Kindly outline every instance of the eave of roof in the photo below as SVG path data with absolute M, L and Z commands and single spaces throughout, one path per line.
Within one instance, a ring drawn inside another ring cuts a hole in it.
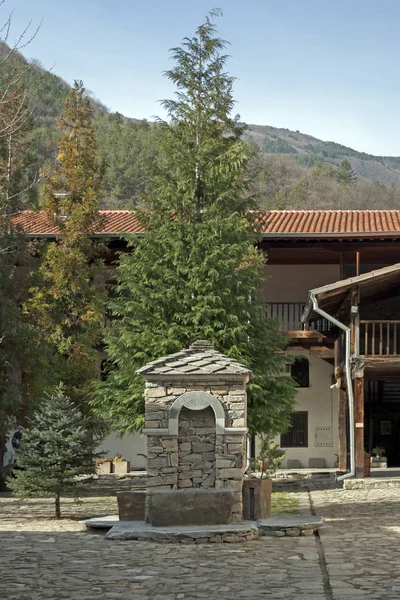
M 400 239 L 400 210 L 369 210 L 365 211 L 353 210 L 281 210 L 259 211 L 256 221 L 262 231 L 262 239 L 351 239 Z M 99 212 L 104 224 L 101 230 L 92 234 L 97 237 L 119 237 L 129 235 L 140 235 L 144 231 L 134 211 L 126 210 L 104 210 Z M 14 225 L 22 230 L 27 237 L 55 237 L 59 232 L 57 225 L 47 217 L 44 211 L 25 211 L 13 218 Z
M 148 380 L 163 378 L 172 378 L 174 379 L 185 378 L 206 379 L 212 377 L 226 376 L 233 377 L 251 377 L 252 373 L 248 368 L 235 360 L 215 350 L 209 341 L 203 340 L 197 340 L 189 347 L 168 356 L 157 359 L 148 363 L 136 371 L 141 375 Z
M 302 319 L 303 322 L 307 321 L 311 316 L 313 309 L 313 299 L 315 298 L 318 302 L 318 307 L 335 317 L 349 291 L 355 288 L 359 291 L 361 299 L 365 299 L 369 300 L 384 294 L 394 286 L 400 284 L 400 262 L 396 264 L 379 269 L 357 276 L 338 281 L 327 285 L 312 289 L 309 292 L 307 301 L 303 312 Z

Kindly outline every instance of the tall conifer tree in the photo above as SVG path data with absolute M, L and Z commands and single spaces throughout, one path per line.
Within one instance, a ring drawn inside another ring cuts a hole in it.
M 45 184 L 42 207 L 47 213 L 48 219 L 56 225 L 60 232 L 56 241 L 47 246 L 35 285 L 31 290 L 31 297 L 24 307 L 29 319 L 33 324 L 44 346 L 49 347 L 52 354 L 52 369 L 55 380 L 62 380 L 67 386 L 68 391 L 75 400 L 84 393 L 88 382 L 96 374 L 97 353 L 94 347 L 101 339 L 104 316 L 104 276 L 102 272 L 102 263 L 98 257 L 98 248 L 91 238 L 91 234 L 99 227 L 99 198 L 103 170 L 97 159 L 97 149 L 90 101 L 81 82 L 75 82 L 66 104 L 65 112 L 59 123 L 61 131 L 56 168 Z
M 143 383 L 134 371 L 148 361 L 179 350 L 199 338 L 207 339 L 219 350 L 247 365 L 256 375 L 249 387 L 249 424 L 252 432 L 267 431 L 274 433 L 285 428 L 293 406 L 294 388 L 291 379 L 283 376 L 285 357 L 281 354 L 287 342 L 279 332 L 277 323 L 264 318 L 265 308 L 261 295 L 263 258 L 257 249 L 258 236 L 255 203 L 244 194 L 246 187 L 245 170 L 251 151 L 241 138 L 243 129 L 232 115 L 234 104 L 232 93 L 233 78 L 224 71 L 228 57 L 222 53 L 227 43 L 217 37 L 213 21 L 219 11 L 212 11 L 193 37 L 184 39 L 181 46 L 171 51 L 176 66 L 165 74 L 177 87 L 176 99 L 162 102 L 170 121 L 161 123 L 162 131 L 160 164 L 150 181 L 150 191 L 139 215 L 145 231 L 140 240 L 128 240 L 133 252 L 121 255 L 117 271 L 118 285 L 110 307 L 116 319 L 107 336 L 110 367 L 106 382 L 97 388 L 92 402 L 99 412 L 107 412 L 120 432 L 140 428 L 143 422 Z

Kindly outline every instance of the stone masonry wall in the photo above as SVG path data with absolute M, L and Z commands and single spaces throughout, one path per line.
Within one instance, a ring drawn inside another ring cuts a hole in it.
M 194 411 L 184 407 L 180 411 L 179 422 L 178 447 L 178 488 L 214 488 L 216 476 L 216 455 L 215 451 L 216 437 L 216 430 L 214 413 L 211 407 L 198 411 Z
M 208 478 L 207 487 L 233 489 L 235 497 L 235 503 L 232 512 L 232 521 L 242 521 L 242 485 L 246 463 L 246 433 L 233 434 L 231 431 L 228 435 L 215 435 L 215 462 L 211 461 L 211 449 L 204 447 L 203 452 L 194 452 L 193 446 L 190 450 L 193 454 L 206 458 L 204 466 L 200 469 L 197 462 L 191 459 L 187 464 L 191 466 L 191 477 L 183 477 L 183 453 L 188 451 L 187 440 L 179 441 L 179 436 L 161 435 L 153 434 L 147 436 L 147 470 L 148 474 L 147 489 L 176 489 L 189 486 L 189 478 L 193 483 L 193 487 L 199 485 L 204 488 Z M 232 428 L 244 428 L 246 424 L 246 397 L 245 384 L 234 382 L 230 384 L 215 382 L 211 378 L 209 383 L 193 381 L 171 385 L 166 382 L 162 385 L 147 381 L 145 393 L 145 429 L 168 429 L 169 410 L 174 401 L 185 392 L 202 391 L 210 393 L 221 402 L 225 413 L 225 426 Z M 184 434 L 187 410 L 182 407 L 180 416 L 182 433 Z M 195 415 L 204 411 L 189 411 Z M 215 474 L 215 483 L 213 483 L 212 469 Z M 216 464 L 214 470 L 208 463 Z M 213 443 L 203 440 L 197 443 Z M 215 418 L 212 425 L 215 429 Z M 204 484 L 200 485 L 200 477 Z M 203 480 L 204 474 L 208 477 Z

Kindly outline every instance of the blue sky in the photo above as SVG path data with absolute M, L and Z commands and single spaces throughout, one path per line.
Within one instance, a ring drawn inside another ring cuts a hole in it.
M 224 16 L 217 21 L 220 36 L 230 41 L 228 71 L 237 78 L 234 90 L 238 111 L 245 122 L 285 127 L 350 146 L 358 150 L 383 155 L 400 155 L 400 0 L 118 0 L 8 0 L 0 9 L 2 20 L 14 8 L 13 33 L 15 37 L 32 16 L 35 24 L 44 18 L 40 32 L 23 53 L 29 58 L 36 58 L 70 83 L 81 78 L 88 89 L 110 109 L 138 119 L 163 114 L 157 100 L 172 97 L 173 88 L 161 73 L 171 66 L 168 49 L 178 45 L 184 36 L 191 36 L 206 14 L 215 5 L 223 9 Z

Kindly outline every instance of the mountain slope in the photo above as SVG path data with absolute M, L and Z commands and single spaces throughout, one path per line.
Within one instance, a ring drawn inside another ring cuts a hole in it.
M 277 128 L 270 126 L 248 125 L 246 137 L 254 140 L 261 150 L 267 154 L 288 154 L 292 156 L 301 164 L 305 166 L 312 166 L 316 161 L 321 160 L 336 167 L 344 160 L 348 160 L 359 177 L 372 181 L 378 181 L 386 186 L 394 185 L 400 188 L 400 157 L 392 157 L 376 156 L 355 150 L 334 142 L 326 142 L 309 135 L 283 128 Z
M 254 159 L 249 169 L 249 177 L 252 183 L 252 192 L 257 194 L 262 208 L 398 208 L 400 204 L 400 157 L 382 157 L 360 152 L 333 142 L 325 142 L 309 135 L 270 126 L 249 125 L 244 137 L 254 141 L 262 151 L 261 156 Z M 107 163 L 102 204 L 104 208 L 134 208 L 145 187 L 147 168 L 158 161 L 158 127 L 147 122 L 127 118 L 117 113 L 112 114 L 98 101 L 92 100 L 95 116 L 100 158 Z M 35 126 L 32 135 L 36 159 L 35 169 L 39 170 L 48 161 L 53 161 L 56 155 L 58 133 L 57 120 L 63 110 L 70 88 L 68 84 L 55 74 L 46 70 L 36 61 L 28 61 L 17 51 L 7 62 L 7 68 L 22 73 L 22 78 L 35 118 Z M 344 159 L 350 163 L 360 180 L 356 185 L 347 187 L 338 182 L 337 167 Z M 313 166 L 324 162 L 324 169 Z M 4 69 L 0 74 L 0 86 L 4 75 Z

